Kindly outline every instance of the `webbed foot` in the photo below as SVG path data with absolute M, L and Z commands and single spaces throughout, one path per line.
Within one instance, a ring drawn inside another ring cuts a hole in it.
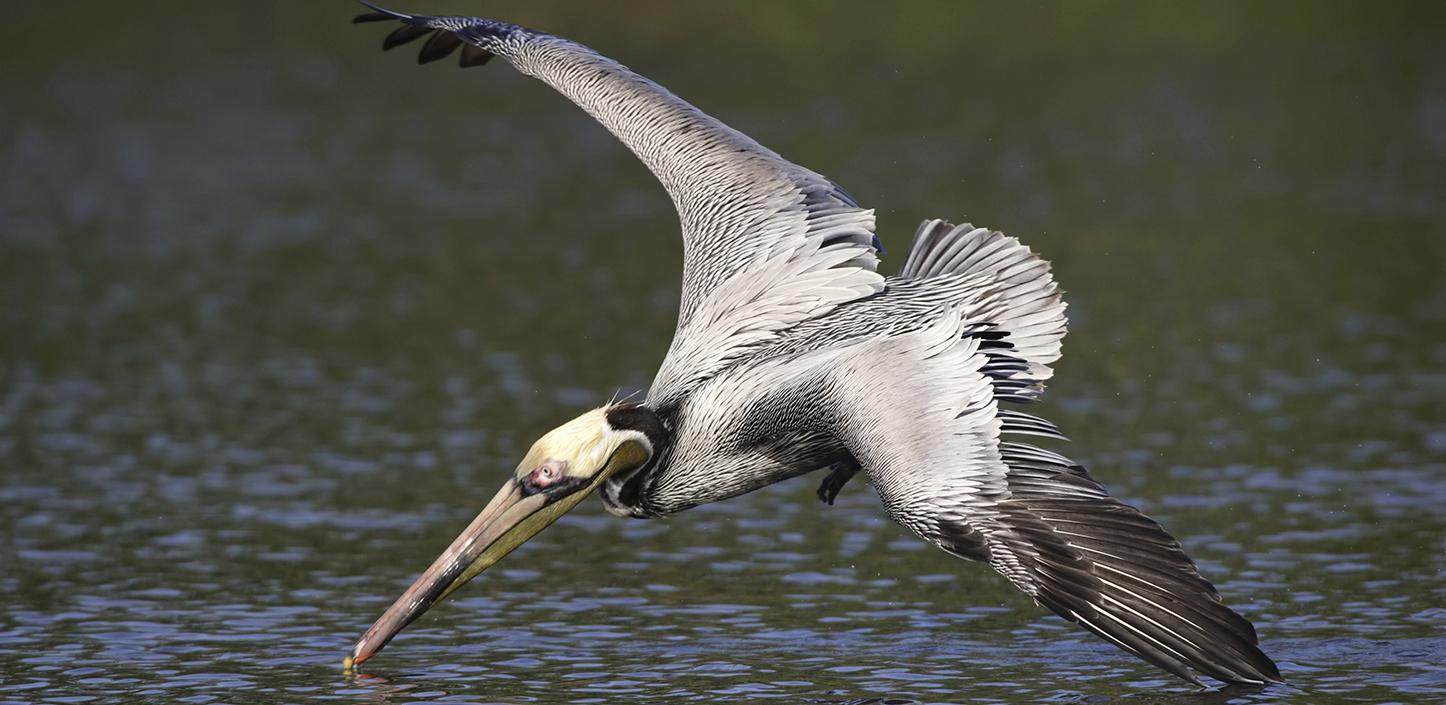
M 838 462 L 830 465 L 830 472 L 822 481 L 816 491 L 817 495 L 822 502 L 831 506 L 841 490 L 859 470 L 860 466 L 855 462 Z

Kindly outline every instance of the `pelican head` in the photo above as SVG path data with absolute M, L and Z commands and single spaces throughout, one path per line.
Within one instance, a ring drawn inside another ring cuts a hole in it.
M 662 428 L 656 414 L 643 405 L 622 403 L 591 410 L 545 434 L 535 443 L 509 479 L 475 519 L 356 643 L 346 665 L 360 664 L 381 650 L 394 636 L 423 613 L 561 517 L 613 475 L 640 469 L 653 458 L 655 441 Z

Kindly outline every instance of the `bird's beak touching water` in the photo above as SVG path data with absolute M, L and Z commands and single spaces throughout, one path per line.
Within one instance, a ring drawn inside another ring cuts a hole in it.
M 405 627 L 451 593 L 513 551 L 582 501 L 609 477 L 619 471 L 639 467 L 648 460 L 652 448 L 634 438 L 612 432 L 598 409 L 552 431 L 537 442 L 522 464 L 472 522 L 372 626 L 354 646 L 344 665 L 349 668 L 372 657 Z
M 492 565 L 558 518 L 587 494 L 586 489 L 576 491 L 561 501 L 549 503 L 546 494 L 525 495 L 517 479 L 509 479 L 486 507 L 416 581 L 403 593 L 354 646 L 350 664 L 360 664 L 382 649 L 397 633 L 459 587 Z

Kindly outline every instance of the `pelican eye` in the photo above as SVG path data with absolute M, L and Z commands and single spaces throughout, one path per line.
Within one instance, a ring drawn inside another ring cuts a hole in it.
M 566 483 L 568 479 L 566 472 L 566 461 L 548 461 L 538 466 L 526 476 L 522 483 L 527 492 L 531 494 L 559 486 Z

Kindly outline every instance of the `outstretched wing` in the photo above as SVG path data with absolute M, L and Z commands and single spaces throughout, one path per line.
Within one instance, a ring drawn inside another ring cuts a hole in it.
M 473 17 L 435 17 L 394 12 L 369 5 L 375 11 L 355 18 L 357 22 L 396 21 L 402 24 L 386 38 L 385 49 L 429 36 L 419 56 L 422 63 L 444 58 L 460 48 L 462 66 L 478 65 L 497 55 L 525 74 L 542 80 L 585 110 L 621 140 L 655 174 L 673 200 L 681 221 L 684 244 L 683 282 L 678 325 L 672 345 L 649 394 L 650 403 L 661 406 L 731 365 L 786 328 L 883 289 L 883 278 L 876 273 L 878 244 L 872 211 L 861 209 L 843 189 L 819 174 L 792 163 L 743 134 L 715 120 L 652 81 L 576 42 L 508 23 Z
M 958 557 L 986 562 L 1041 605 L 1130 652 L 1182 678 L 1198 684 L 1195 672 L 1228 682 L 1259 683 L 1281 680 L 1275 666 L 1258 648 L 1251 624 L 1226 606 L 1172 537 L 1147 516 L 1113 498 L 1081 467 L 1052 452 L 999 438 L 1002 432 L 1029 432 L 999 414 L 993 381 L 986 370 L 993 360 L 982 349 L 981 327 L 962 309 L 946 311 L 930 328 L 899 336 L 857 344 L 833 374 L 841 440 L 870 476 L 890 516 L 923 538 Z

